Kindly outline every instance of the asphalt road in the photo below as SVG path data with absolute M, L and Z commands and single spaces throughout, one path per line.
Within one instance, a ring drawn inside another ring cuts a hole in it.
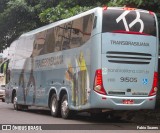
M 117 132 L 119 129 L 123 133 L 125 133 L 125 130 L 129 130 L 131 132 L 151 132 L 151 130 L 136 130 L 138 127 L 143 126 L 142 125 L 123 120 L 111 119 L 107 118 L 103 119 L 92 119 L 88 113 L 80 113 L 76 115 L 71 119 L 69 120 L 65 120 L 61 118 L 55 118 L 50 115 L 50 111 L 46 109 L 32 107 L 28 109 L 30 110 L 21 111 L 17 111 L 13 109 L 13 105 L 11 104 L 4 103 L 0 101 L 0 124 L 7 125 L 12 125 L 28 126 L 28 124 L 32 126 L 38 125 L 42 126 L 41 128 L 47 130 L 44 132 L 52 132 L 56 130 L 56 131 L 61 132 L 70 132 L 70 131 L 78 133 L 81 132 L 85 133 L 86 132 L 92 132 L 92 133 L 101 131 L 101 133 L 105 132 L 111 132 L 110 130 L 112 130 L 112 132 Z M 154 130 L 154 132 L 159 132 L 158 130 Z M 43 124 L 47 124 L 48 125 L 43 125 Z M 53 129 L 51 130 L 48 129 Z M 16 132 L 18 131 L 13 131 Z M 38 132 L 40 131 L 35 131 Z

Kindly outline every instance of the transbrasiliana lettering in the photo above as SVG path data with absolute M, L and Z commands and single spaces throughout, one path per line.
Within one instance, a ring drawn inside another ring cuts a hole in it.
M 123 41 L 111 40 L 111 44 L 114 45 L 123 45 L 136 46 L 149 46 L 149 43 L 145 42 L 137 42 L 127 41 Z

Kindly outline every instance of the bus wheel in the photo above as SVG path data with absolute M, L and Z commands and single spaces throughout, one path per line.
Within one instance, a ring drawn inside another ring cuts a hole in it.
M 21 110 L 28 110 L 28 105 L 18 105 L 18 109 Z
M 50 106 L 51 111 L 51 115 L 55 117 L 58 117 L 60 113 L 59 108 L 59 104 L 57 99 L 57 95 L 55 94 L 53 94 L 51 99 Z
M 71 117 L 71 111 L 68 106 L 68 99 L 66 94 L 65 94 L 62 99 L 61 104 L 61 114 L 62 118 L 67 119 Z
M 5 99 L 2 99 L 2 102 L 5 102 Z
M 16 110 L 18 110 L 17 99 L 16 93 L 15 95 L 14 93 L 13 102 L 13 108 Z

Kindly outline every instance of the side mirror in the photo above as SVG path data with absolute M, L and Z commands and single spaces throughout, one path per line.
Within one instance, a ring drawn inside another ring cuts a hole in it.
M 1 85 L 1 89 L 4 90 L 5 90 L 5 85 Z
M 1 87 L 5 87 L 5 85 L 1 85 Z

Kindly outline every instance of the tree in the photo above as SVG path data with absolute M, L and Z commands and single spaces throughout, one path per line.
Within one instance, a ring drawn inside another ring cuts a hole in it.
M 3 12 L 6 7 L 9 0 L 1 0 L 0 3 L 0 13 Z
M 158 17 L 160 16 L 158 13 L 159 11 L 160 13 L 160 4 L 159 0 L 150 0 L 146 1 L 142 0 L 92 0 L 92 2 L 89 0 L 60 0 L 60 2 L 53 6 L 48 8 L 40 13 L 40 15 L 39 15 L 42 22 L 44 22 L 48 23 L 63 19 L 77 14 L 81 12 L 83 12 L 89 9 L 99 6 L 107 5 L 108 6 L 126 6 L 131 7 L 144 9 L 153 11 L 157 13 Z
M 41 6 L 39 4 L 35 3 L 37 5 L 32 6 L 29 4 L 29 0 L 5 0 L 7 1 L 3 0 L 1 1 L 2 5 L 0 6 L 2 6 L 0 14 L 0 32 L 1 30 L 0 39 L 0 48 L 1 50 L 5 48 L 5 47 L 9 47 L 11 43 L 12 42 L 23 33 L 44 25 L 45 24 L 41 22 L 38 15 L 42 10 L 40 10 Z M 32 2 L 31 4 L 33 4 Z
M 54 7 L 52 7 L 48 8 L 41 13 L 39 14 L 41 15 L 39 15 L 42 22 L 44 22 L 48 23 L 57 21 L 63 19 L 67 18 L 80 13 L 95 7 L 98 6 L 102 6 L 106 4 L 106 2 L 108 2 L 111 0 L 91 0 L 93 1 L 87 0 L 60 0 L 60 2 Z
M 50 7 L 56 6 L 58 4 L 58 0 L 1 0 L 0 3 L 0 33 L 1 31 L 0 38 L 0 50 L 2 50 L 5 48 L 10 46 L 11 42 L 12 42 L 22 34 L 25 32 L 29 31 L 42 26 L 46 24 L 46 22 L 44 22 L 40 21 L 39 14 L 44 10 Z

